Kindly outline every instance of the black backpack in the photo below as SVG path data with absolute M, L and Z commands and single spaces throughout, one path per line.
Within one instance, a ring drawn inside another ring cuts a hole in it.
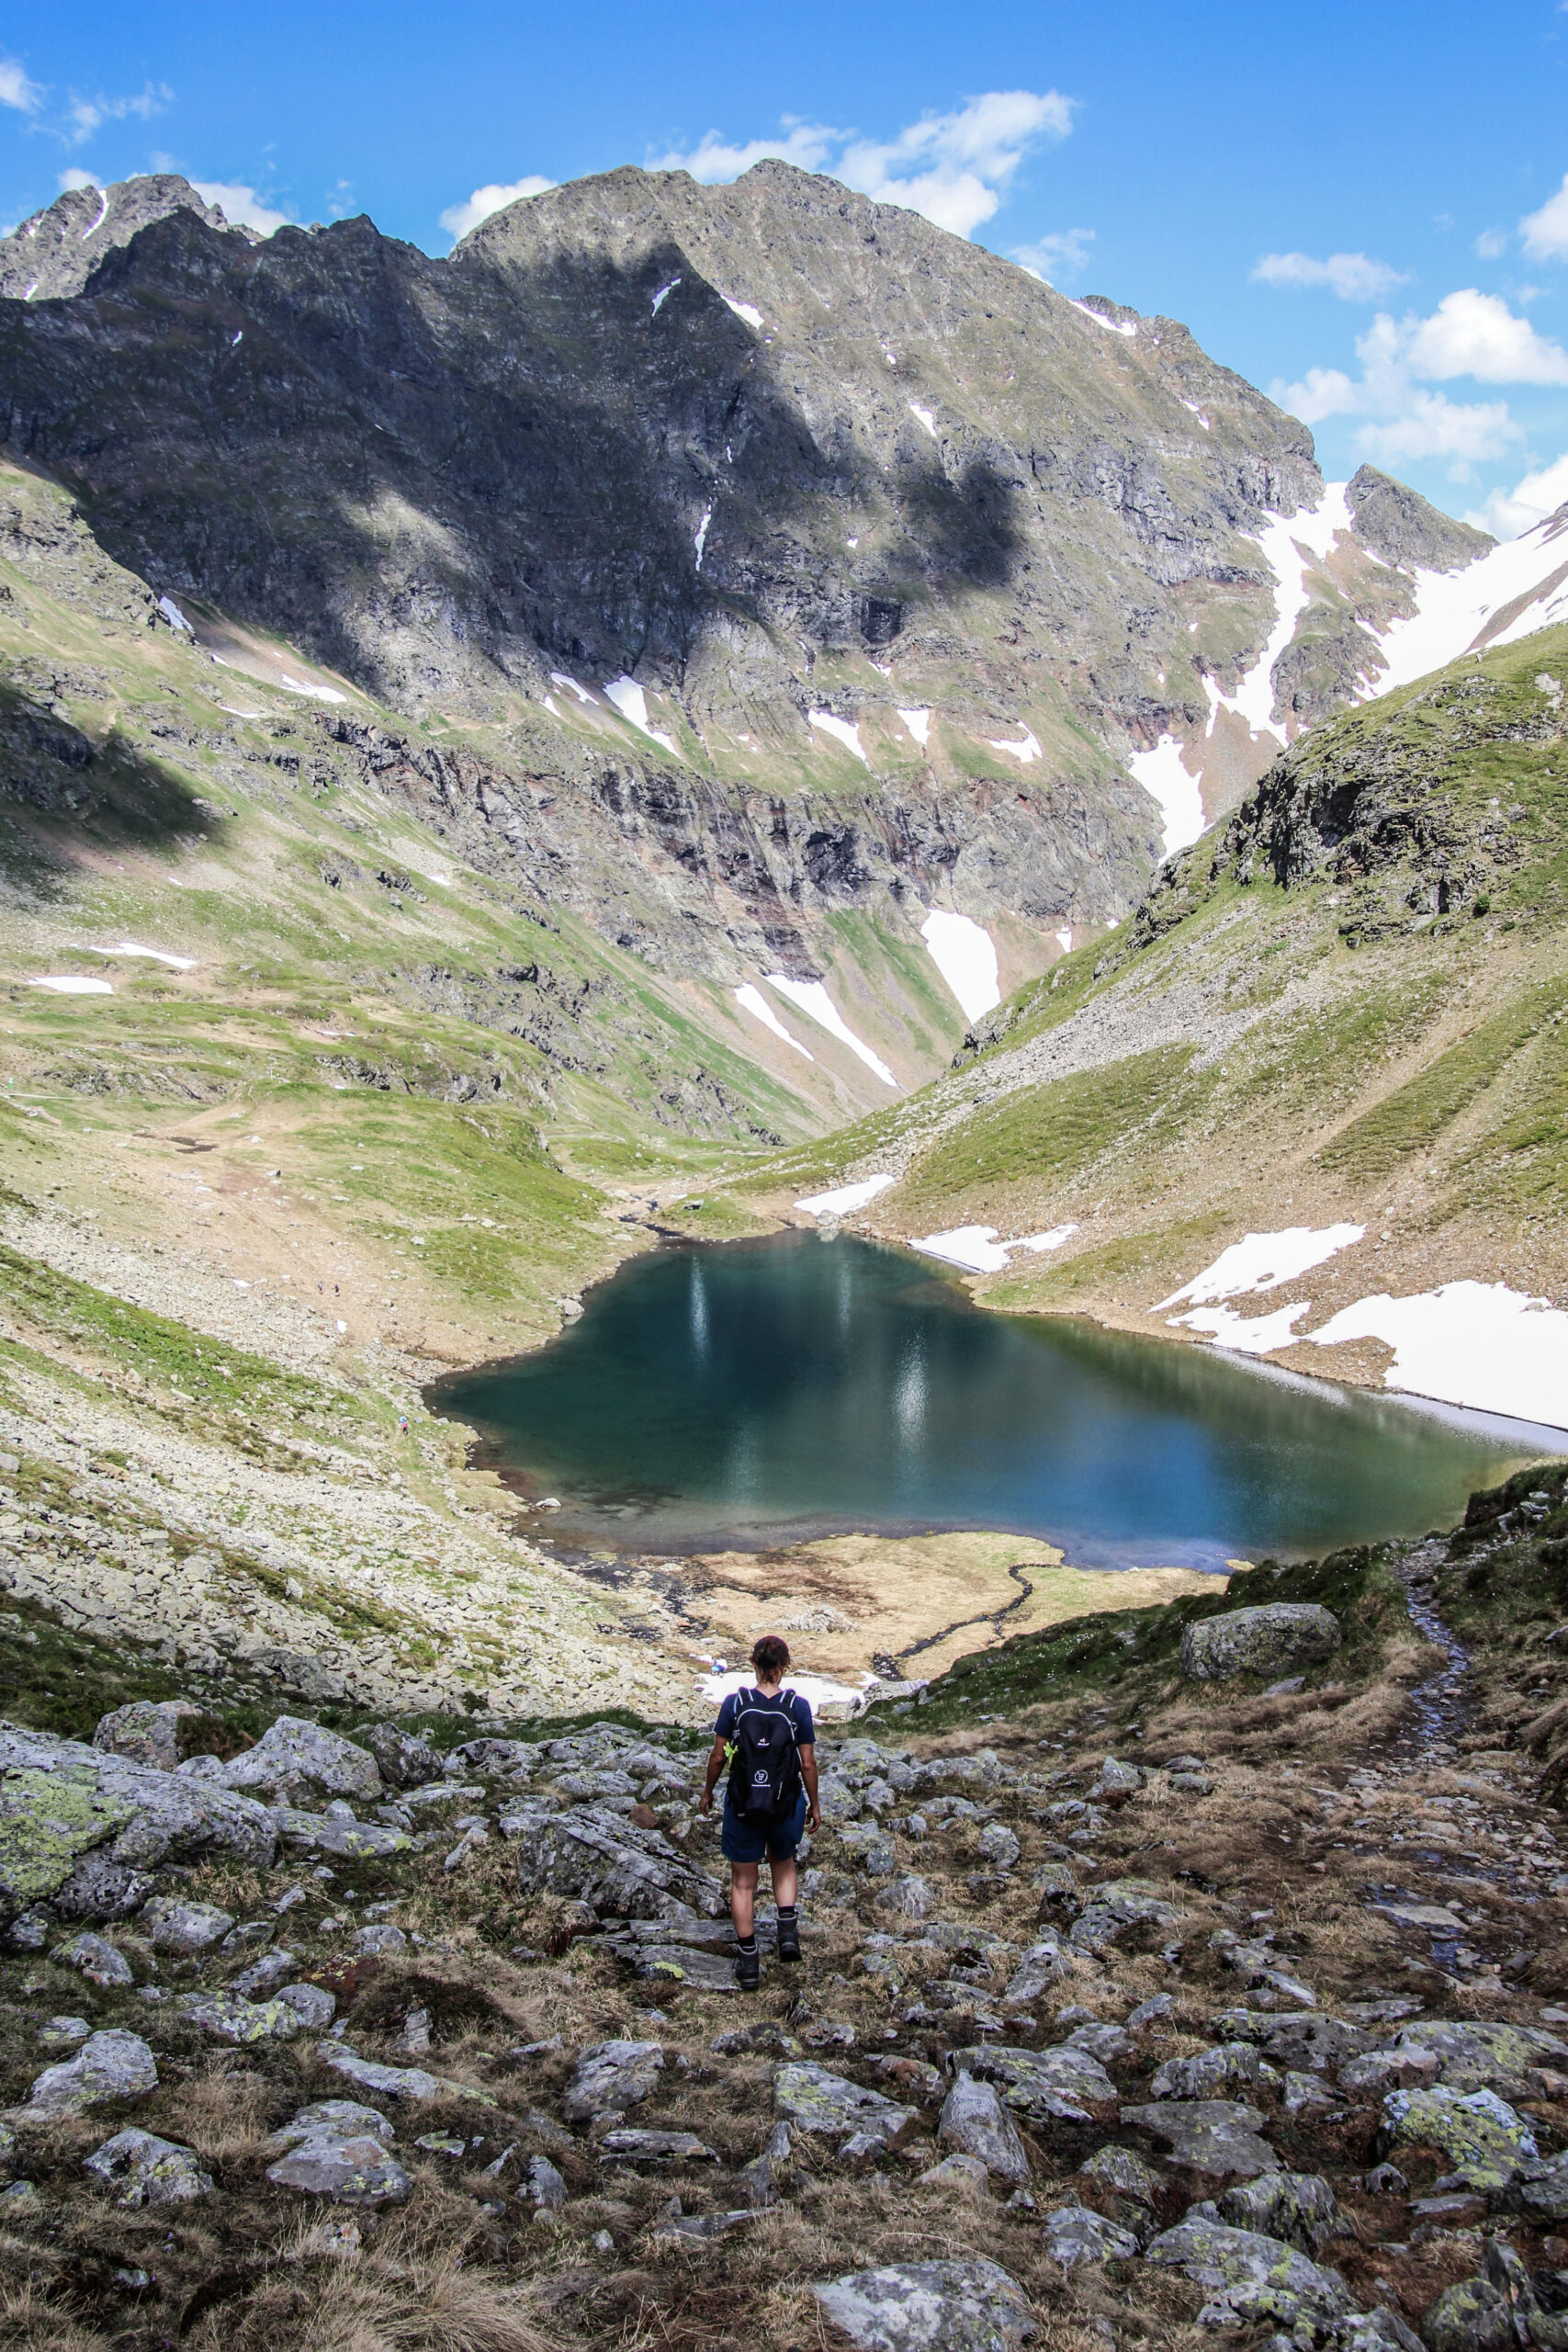
M 796 1724 L 790 1690 L 770 1695 L 755 1689 L 738 1691 L 728 1794 L 737 1814 L 754 1829 L 774 1826 L 790 1815 L 797 1801 L 801 1785 Z

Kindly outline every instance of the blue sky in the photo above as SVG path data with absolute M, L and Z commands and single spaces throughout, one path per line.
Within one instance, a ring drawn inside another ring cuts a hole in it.
M 483 190 L 531 187 L 626 164 L 686 162 L 708 177 L 727 176 L 760 150 L 788 153 L 1031 265 L 1071 293 L 1097 292 L 1185 320 L 1208 350 L 1308 418 L 1330 476 L 1371 458 L 1451 510 L 1515 531 L 1568 494 L 1568 0 L 1270 8 L 1249 5 L 1057 6 L 1003 0 L 962 8 L 930 0 L 735 8 L 732 0 L 602 0 L 565 6 L 471 5 L 439 17 L 398 0 L 241 9 L 166 0 L 151 11 L 80 0 L 68 11 L 30 13 L 0 45 L 0 223 L 17 222 L 69 184 L 164 167 L 226 190 L 231 212 L 310 221 L 366 210 L 384 231 L 443 254 Z

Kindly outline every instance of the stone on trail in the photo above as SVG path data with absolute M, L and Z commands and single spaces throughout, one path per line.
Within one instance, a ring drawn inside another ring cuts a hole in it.
M 73 2059 L 45 2069 L 33 2082 L 27 2105 L 8 2111 L 10 2122 L 29 2125 L 51 2121 L 112 2101 L 146 2095 L 157 2087 L 159 2079 L 152 2052 L 143 2039 L 127 2030 L 105 2030 L 93 2033 Z
M 665 2066 L 659 2042 L 627 2040 L 614 2040 L 587 2047 L 580 2052 L 563 2099 L 563 2113 L 569 2121 L 588 2120 L 603 2113 L 618 2112 L 650 2097 Z
M 127 1986 L 133 1983 L 133 1972 L 124 1955 L 103 1937 L 85 1931 L 55 1947 L 50 1957 L 55 1962 L 71 1966 L 94 1984 L 105 1989 Z
M 1338 1650 L 1343 1637 L 1338 1620 L 1331 1611 L 1314 1604 L 1281 1602 L 1235 1610 L 1189 1624 L 1181 1636 L 1180 1664 L 1183 1676 L 1193 1680 L 1226 1680 L 1241 1676 L 1270 1678 L 1326 1662 Z
M 138 1920 L 139 1930 L 146 1934 L 156 1951 L 188 1957 L 200 1952 L 228 1935 L 235 1924 L 234 1916 L 213 1905 L 186 1901 L 175 1896 L 156 1896 L 143 1906 Z
M 525 1898 L 556 1894 L 585 1901 L 601 1916 L 630 1919 L 659 1919 L 693 1913 L 716 1920 L 726 1909 L 724 1892 L 717 1878 L 690 1863 L 660 1831 L 640 1829 L 606 1807 L 584 1804 L 558 1815 L 532 1804 L 500 1816 L 501 1834 L 519 1840 L 519 1887 Z
M 1261 2174 L 1283 2169 L 1278 2155 L 1258 2133 L 1263 2119 L 1258 2109 L 1242 2103 L 1224 2100 L 1168 2101 L 1122 2107 L 1120 2116 L 1122 2123 L 1145 2132 L 1168 2148 L 1167 2163 L 1221 2178 L 1252 2179 Z
M 1015 2122 L 993 2086 L 961 2072 L 942 2106 L 938 2127 L 938 2140 L 943 2146 L 981 2162 L 989 2173 L 1018 2185 L 1027 2182 L 1030 2171 L 1028 2156 Z
M 375 1757 L 366 1748 L 307 1719 L 279 1715 L 256 1744 L 223 1765 L 223 1783 L 231 1790 L 265 1792 L 287 1800 L 300 1794 L 324 1793 L 327 1797 L 377 1799 L 381 1795 L 381 1778 Z
M 1225 2191 L 1218 2201 L 1221 2218 L 1232 2225 L 1279 2239 L 1314 2257 L 1334 2238 L 1350 2233 L 1350 2224 L 1339 2208 L 1329 2183 L 1320 2176 L 1270 2172 Z
M 179 1762 L 178 1728 L 181 1718 L 198 1714 L 201 1711 L 191 1702 L 179 1699 L 159 1702 L 134 1701 L 100 1717 L 92 1737 L 93 1747 L 160 1770 L 173 1771 Z
M 1035 2122 L 1114 2120 L 1118 2098 L 1114 2084 L 1092 2053 L 1063 2045 L 1035 2052 L 1021 2048 L 976 2044 L 953 2051 L 949 2062 L 953 2070 L 1000 2085 L 1007 2104 Z
M 1043 2233 L 1046 2253 L 1065 2268 L 1112 2259 L 1127 2260 L 1136 2256 L 1139 2243 L 1133 2233 L 1089 2209 L 1077 2205 L 1059 2208 L 1048 2217 Z
M 1344 2279 L 1335 2270 L 1323 2268 L 1292 2246 L 1266 2234 L 1205 2219 L 1188 2220 L 1150 2241 L 1144 2252 L 1144 2260 L 1178 2270 L 1212 2295 L 1198 2315 L 1199 2327 L 1254 2326 L 1270 2323 L 1289 2332 L 1304 2324 L 1319 2323 L 1351 2315 L 1357 2308 Z
M 915 2112 L 813 2062 L 784 2063 L 774 2069 L 773 2080 L 774 2111 L 779 2118 L 807 2132 L 836 2140 L 863 2134 L 885 2150 L 897 2146 L 918 2120 Z
M 1379 2153 L 1389 2154 L 1407 2145 L 1427 2144 L 1438 2148 L 1449 2159 L 1452 2174 L 1466 2186 L 1478 2190 L 1503 2191 L 1514 2181 L 1527 2162 L 1539 2156 L 1538 2145 L 1525 2120 L 1494 2092 L 1483 2090 L 1461 2094 L 1440 2085 L 1426 2088 L 1391 2091 L 1384 2098 Z
M 830 2322 L 843 2333 L 859 2352 L 1014 2352 L 1037 2332 L 1021 2290 L 1008 2272 L 993 2261 L 977 2259 L 886 2266 L 810 2284 L 810 2291 Z
M 213 2194 L 214 2181 L 201 2171 L 194 2150 L 135 2128 L 129 2128 L 114 2135 L 85 2160 L 85 2170 L 122 2189 L 116 2202 L 127 2210 L 153 2209 L 193 2200 Z

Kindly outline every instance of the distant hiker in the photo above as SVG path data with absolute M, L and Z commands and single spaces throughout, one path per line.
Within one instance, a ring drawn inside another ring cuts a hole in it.
M 761 1973 L 755 1927 L 755 1901 L 760 1864 L 768 1859 L 777 1909 L 777 1950 L 781 1962 L 800 1959 L 795 1850 L 806 1827 L 815 1832 L 820 1822 L 813 1722 L 809 1703 L 798 1693 L 780 1688 L 791 1657 L 785 1641 L 774 1634 L 759 1638 L 750 1655 L 757 1686 L 729 1693 L 721 1703 L 699 1812 L 709 1814 L 717 1780 L 728 1760 L 730 1770 L 722 1819 L 721 1849 L 731 1864 L 731 1909 L 738 1944 L 738 1978 L 741 1990 L 757 1990 Z

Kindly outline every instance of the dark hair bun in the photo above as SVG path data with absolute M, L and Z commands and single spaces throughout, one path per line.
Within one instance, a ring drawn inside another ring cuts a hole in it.
M 760 1675 L 769 1679 L 783 1673 L 790 1662 L 790 1653 L 786 1642 L 778 1634 L 764 1634 L 758 1639 L 751 1651 L 751 1663 Z

